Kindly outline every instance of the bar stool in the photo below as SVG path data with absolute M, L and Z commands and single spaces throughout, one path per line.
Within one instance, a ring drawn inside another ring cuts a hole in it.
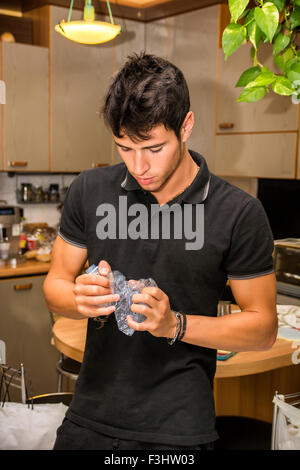
M 62 392 L 63 386 L 63 377 L 67 377 L 66 378 L 71 380 L 75 383 L 77 379 L 79 374 L 81 363 L 78 362 L 68 357 L 61 353 L 60 352 L 60 357 L 56 367 L 58 374 L 58 392 Z
M 66 356 L 60 352 L 59 355 L 59 360 L 56 365 L 56 367 L 58 374 L 58 387 L 57 389 L 58 393 L 62 393 L 63 383 L 63 376 L 72 381 L 76 382 L 80 371 L 81 363 Z M 49 311 L 52 327 L 57 319 L 59 318 L 59 315 L 53 313 L 53 312 Z M 54 344 L 53 339 L 52 340 L 52 344 Z

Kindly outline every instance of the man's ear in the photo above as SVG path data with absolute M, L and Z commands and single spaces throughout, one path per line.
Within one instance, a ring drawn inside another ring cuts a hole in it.
M 194 113 L 191 111 L 189 111 L 186 116 L 182 125 L 181 132 L 181 140 L 182 142 L 186 142 L 190 136 L 191 135 L 194 124 Z

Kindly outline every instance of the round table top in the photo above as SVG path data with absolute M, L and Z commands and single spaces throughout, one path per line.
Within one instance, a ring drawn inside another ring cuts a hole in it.
M 264 351 L 239 352 L 228 359 L 224 361 L 217 361 L 217 366 L 215 378 L 235 377 L 254 374 L 292 365 L 292 355 L 295 350 L 292 346 L 292 341 L 277 338 L 272 348 Z M 56 321 L 53 327 L 53 337 L 56 348 L 65 355 L 79 362 L 82 362 L 85 346 L 87 323 L 87 319 L 76 320 L 64 317 L 59 317 Z

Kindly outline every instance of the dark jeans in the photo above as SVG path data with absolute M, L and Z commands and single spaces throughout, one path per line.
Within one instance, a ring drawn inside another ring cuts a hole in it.
M 61 426 L 58 428 L 56 441 L 52 450 L 188 450 L 192 451 L 199 450 L 213 450 L 213 443 L 201 444 L 194 446 L 180 446 L 161 444 L 142 442 L 122 439 L 110 437 L 78 425 L 65 418 Z

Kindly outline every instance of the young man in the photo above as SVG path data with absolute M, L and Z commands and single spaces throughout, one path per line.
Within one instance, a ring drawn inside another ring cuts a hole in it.
M 276 291 L 272 257 L 273 238 L 264 210 L 258 200 L 209 172 L 205 159 L 194 151 L 188 150 L 186 144 L 194 125 L 194 115 L 190 109 L 189 92 L 182 72 L 165 59 L 143 53 L 130 57 L 112 81 L 105 100 L 104 119 L 111 129 L 120 155 L 124 163 L 83 172 L 70 187 L 65 201 L 59 233 L 54 246 L 51 268 L 44 285 L 45 296 L 49 307 L 53 312 L 76 319 L 89 318 L 85 353 L 73 400 L 58 434 L 54 449 L 207 449 L 216 438 L 213 387 L 217 348 L 235 351 L 264 350 L 272 347 L 277 335 Z M 146 315 L 145 322 L 137 323 L 128 315 L 127 324 L 136 331 L 131 337 L 118 330 L 113 306 L 103 306 L 119 299 L 113 295 L 107 274 L 111 270 L 119 270 L 129 281 L 153 277 L 158 287 L 145 287 L 142 292 L 133 296 L 132 312 Z M 241 312 L 217 318 L 217 305 L 228 280 Z M 160 224 L 158 233 L 152 230 L 161 214 L 167 214 L 174 230 Z M 87 260 L 99 266 L 99 275 L 81 274 Z M 137 212 L 143 215 L 138 231 L 132 230 Z M 108 213 L 112 218 L 105 221 L 113 230 L 103 231 L 103 216 Z M 95 317 L 109 316 L 101 329 Z M 168 207 L 178 209 L 170 214 Z

